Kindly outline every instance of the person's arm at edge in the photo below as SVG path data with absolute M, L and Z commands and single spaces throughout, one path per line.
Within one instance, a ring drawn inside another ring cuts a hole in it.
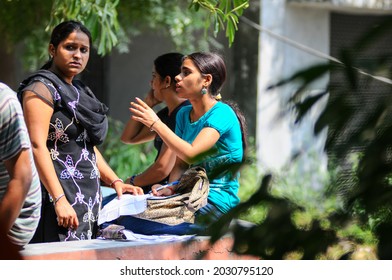
M 31 184 L 32 180 L 32 172 L 30 162 L 30 158 L 29 149 L 23 148 L 18 154 L 13 157 L 9 159 L 4 161 L 10 180 L 8 183 L 6 192 L 0 204 L 0 217 L 2 217 L 3 223 L 7 232 L 9 231 L 19 215 L 22 208 Z

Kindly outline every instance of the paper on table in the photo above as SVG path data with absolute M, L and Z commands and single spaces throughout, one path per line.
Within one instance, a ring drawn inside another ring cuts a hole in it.
M 137 195 L 137 196 L 129 194 L 123 194 L 121 199 L 115 198 L 104 206 L 99 213 L 98 220 L 98 226 L 105 222 L 111 221 L 121 216 L 126 215 L 133 215 L 138 214 L 146 210 L 147 205 L 146 199 L 152 195 Z
M 194 235 L 173 235 L 169 234 L 159 235 L 146 235 L 133 233 L 132 231 L 128 230 L 123 230 L 123 232 L 126 238 L 125 240 L 132 241 L 147 241 L 166 242 L 183 241 L 188 240 L 196 236 Z

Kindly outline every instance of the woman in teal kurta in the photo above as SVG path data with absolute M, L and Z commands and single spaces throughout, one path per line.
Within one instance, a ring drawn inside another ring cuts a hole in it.
M 201 118 L 192 123 L 189 117 L 192 110 L 192 106 L 187 106 L 180 111 L 177 117 L 177 123 L 176 134 L 189 143 L 192 143 L 203 128 L 209 127 L 214 129 L 219 133 L 220 137 L 211 150 L 211 153 L 204 156 L 192 164 L 194 166 L 200 166 L 206 169 L 210 184 L 209 202 L 219 209 L 220 212 L 225 213 L 235 206 L 239 203 L 239 199 L 237 195 L 239 186 L 237 168 L 243 159 L 242 135 L 240 125 L 237 116 L 230 106 L 222 102 L 217 102 L 213 107 L 204 114 Z M 222 172 L 217 171 L 222 169 Z
M 176 133 L 174 133 L 165 125 L 148 105 L 138 98 L 131 105 L 132 118 L 142 123 L 157 133 L 169 148 L 176 152 L 177 158 L 174 168 L 170 174 L 169 183 L 178 180 L 186 169 L 192 166 L 200 166 L 205 168 L 210 182 L 210 191 L 208 199 L 208 204 L 197 212 L 197 217 L 206 216 L 215 220 L 227 212 L 239 203 L 238 190 L 239 166 L 243 162 L 246 146 L 246 127 L 244 118 L 235 103 L 226 104 L 221 101 L 220 91 L 226 78 L 226 68 L 223 60 L 219 55 L 212 53 L 194 53 L 184 58 L 181 68 L 181 73 L 176 76 L 176 91 L 179 97 L 188 99 L 192 105 L 181 108 L 177 115 Z M 150 221 L 144 221 L 132 217 L 128 217 L 119 222 L 135 232 L 147 234 L 162 234 L 166 233 L 179 234 L 190 233 L 190 229 L 195 228 L 191 225 L 183 224 L 175 226 L 169 226 Z M 172 195 L 175 191 L 175 187 L 156 191 L 157 186 L 153 186 L 154 195 Z M 206 219 L 197 219 L 198 223 Z

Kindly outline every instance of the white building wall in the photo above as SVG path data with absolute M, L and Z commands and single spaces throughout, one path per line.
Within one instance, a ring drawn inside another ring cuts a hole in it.
M 318 63 L 327 61 L 326 59 L 318 57 L 262 31 L 260 37 L 259 74 L 256 135 L 257 143 L 257 155 L 259 164 L 262 169 L 278 170 L 288 163 L 293 153 L 310 151 L 315 149 L 319 151 L 322 158 L 323 140 L 313 138 L 313 130 L 314 116 L 300 126 L 294 125 L 294 117 L 289 114 L 282 116 L 282 112 L 287 112 L 285 105 L 287 100 L 293 93 L 296 85 L 290 85 L 267 91 L 268 87 L 281 79 L 289 77 L 297 71 Z M 329 11 L 316 9 L 294 7 L 286 4 L 286 0 L 261 0 L 260 22 L 262 27 L 274 33 L 292 40 L 328 55 L 329 51 Z M 312 85 L 313 90 L 325 89 L 328 81 L 328 76 Z M 317 114 L 317 108 L 315 108 L 313 114 Z

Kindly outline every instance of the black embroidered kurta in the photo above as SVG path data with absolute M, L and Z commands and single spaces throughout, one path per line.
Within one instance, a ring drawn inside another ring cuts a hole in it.
M 50 121 L 47 144 L 55 170 L 66 197 L 78 215 L 79 226 L 76 230 L 71 228 L 66 229 L 57 225 L 56 217 L 52 200 L 44 187 L 44 203 L 41 220 L 41 228 L 36 235 L 43 235 L 35 242 L 51 242 L 57 236 L 62 241 L 92 239 L 96 237 L 97 229 L 98 212 L 101 206 L 100 176 L 93 147 L 103 141 L 107 131 L 106 106 L 98 101 L 87 87 L 80 82 L 76 81 L 71 85 L 66 83 L 49 71 L 44 71 L 42 75 L 31 78 L 23 84 L 31 84 L 37 81 L 43 82 L 52 94 L 54 111 Z M 23 91 L 28 90 L 29 86 L 19 91 L 19 95 Z

